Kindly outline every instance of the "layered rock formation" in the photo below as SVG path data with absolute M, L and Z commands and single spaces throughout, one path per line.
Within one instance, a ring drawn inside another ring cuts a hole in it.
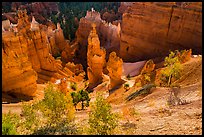
M 63 34 L 63 30 L 61 28 L 59 23 L 57 23 L 57 29 L 53 30 L 54 29 L 50 26 L 48 26 L 48 38 L 50 43 L 52 55 L 56 57 L 60 55 L 62 51 L 66 49 L 70 49 L 70 45 L 69 45 L 68 41 L 66 41 Z
M 35 96 L 37 87 L 36 81 L 37 79 L 37 73 L 33 70 L 31 62 L 29 60 L 28 55 L 27 42 L 25 38 L 21 35 L 15 35 L 15 33 L 10 31 L 7 31 L 2 33 L 2 93 L 4 93 L 17 96 L 22 95 L 31 96 Z
M 53 81 L 60 78 L 68 77 L 72 77 L 73 78 L 77 75 L 78 76 L 77 80 L 78 79 L 82 80 L 84 78 L 84 74 L 79 76 L 78 75 L 80 74 L 74 72 L 76 71 L 69 70 L 72 71 L 68 73 L 67 70 L 74 68 L 79 68 L 82 72 L 83 70 L 82 66 L 78 65 L 75 66 L 73 63 L 70 67 L 70 65 L 65 65 L 65 67 L 62 66 L 62 62 L 60 61 L 55 60 L 51 53 L 53 53 L 53 46 L 56 46 L 59 50 L 57 53 L 61 51 L 62 50 L 64 50 L 66 54 L 70 55 L 68 56 L 67 55 L 64 57 L 69 57 L 69 56 L 73 55 L 69 49 L 69 45 L 68 44 L 65 40 L 61 29 L 59 25 L 57 29 L 57 30 L 54 31 L 52 36 L 49 36 L 50 40 L 49 38 L 48 40 L 48 34 L 46 29 L 34 30 L 27 34 L 29 35 L 30 40 L 28 40 L 30 46 L 29 47 L 29 57 L 33 66 L 33 67 L 38 73 L 38 83 L 43 83 L 51 80 L 51 81 L 55 82 Z M 52 43 L 54 45 L 51 45 L 50 39 L 52 39 L 56 40 Z M 71 57 L 67 59 L 70 59 L 71 61 Z
M 80 58 L 81 62 L 84 63 L 83 66 L 86 66 L 86 57 L 88 41 L 87 40 L 90 32 L 92 28 L 91 29 L 91 24 L 94 22 L 96 24 L 96 28 L 97 32 L 100 42 L 100 46 L 105 48 L 107 53 L 106 56 L 107 59 L 108 57 L 108 56 L 111 51 L 115 51 L 117 53 L 119 52 L 120 36 L 120 23 L 118 23 L 118 26 L 106 23 L 104 20 L 102 20 L 99 13 L 93 10 L 94 11 L 87 11 L 87 13 L 85 17 L 81 18 L 79 23 L 79 27 L 76 33 L 77 41 L 79 44 L 78 51 L 76 51 L 80 54 L 78 54 L 78 58 Z
M 4 2 L 3 6 L 2 8 L 5 8 L 9 6 L 11 7 L 7 13 L 3 13 L 2 16 L 3 20 L 9 19 L 12 23 L 16 24 L 18 21 L 18 17 L 16 16 L 16 12 L 19 10 L 24 10 L 28 11 L 29 19 L 30 20 L 31 20 L 33 15 L 37 21 L 42 24 L 47 25 L 51 25 L 55 27 L 56 28 L 54 23 L 53 23 L 48 19 L 52 14 L 56 14 L 59 13 L 58 7 L 57 3 L 53 2 Z M 5 5 L 9 4 L 8 5 L 8 6 Z
M 50 79 L 51 82 L 55 82 L 56 80 L 65 78 L 70 81 L 73 82 L 80 82 L 84 80 L 85 74 L 85 73 L 81 64 L 77 64 L 75 65 L 74 63 L 70 62 L 68 62 L 63 68 L 60 61 L 58 59 L 58 64 L 59 68 L 56 73 L 54 73 Z
M 3 33 L 7 34 L 14 33 L 13 35 L 20 36 L 21 38 L 18 42 L 21 43 L 21 39 L 25 40 L 25 47 L 27 47 L 26 54 L 30 62 L 32 67 L 37 73 L 37 82 L 40 83 L 44 83 L 48 81 L 53 81 L 54 83 L 56 79 L 67 77 L 70 77 L 73 81 L 76 80 L 76 81 L 83 80 L 84 76 L 83 66 L 79 65 L 71 64 L 66 64 L 63 66 L 62 62 L 59 60 L 55 60 L 51 53 L 52 53 L 52 50 L 50 42 L 48 38 L 48 34 L 50 36 L 48 32 L 47 26 L 42 25 L 37 22 L 33 16 L 33 18 L 32 22 L 29 22 L 28 17 L 26 13 L 26 11 L 19 11 L 18 14 L 19 18 L 18 20 L 18 24 L 15 24 L 15 27 L 11 28 L 10 27 L 10 31 L 3 30 L 5 31 Z M 52 36 L 57 39 L 53 44 L 62 46 L 66 41 L 62 35 L 61 36 L 62 32 L 61 30 L 59 35 L 57 31 L 54 31 Z M 9 45 L 15 45 L 17 41 L 10 41 Z M 59 25 L 57 30 L 61 29 Z M 62 48 L 65 49 L 66 47 Z M 9 35 L 6 36 L 9 37 Z M 69 70 L 69 72 L 66 71 Z
M 56 2 L 33 2 L 25 4 L 24 4 L 21 2 L 12 2 L 11 9 L 13 11 L 22 10 L 26 9 L 29 13 L 30 14 L 31 12 L 32 16 L 35 16 L 36 20 L 41 23 L 45 24 L 49 21 L 45 18 L 51 15 L 53 13 L 57 14 L 56 13 L 58 12 L 58 6 Z
M 109 59 L 107 63 L 107 69 L 109 73 L 110 81 L 109 89 L 112 89 L 122 84 L 123 84 L 124 81 L 121 78 L 122 74 L 122 70 L 123 60 L 121 58 L 117 57 L 116 53 L 115 52 L 111 52 L 109 56 Z
M 134 3 L 132 2 L 121 2 L 120 7 L 118 9 L 118 13 L 120 13 L 122 15 L 128 8 L 130 6 Z
M 63 30 L 61 28 L 59 23 L 57 23 L 57 29 L 53 29 L 53 27 L 52 26 L 48 26 L 47 32 L 48 38 L 50 45 L 50 49 L 52 54 L 55 58 L 60 57 L 63 62 L 63 63 L 72 62 L 73 62 L 75 57 L 76 51 L 78 47 L 78 43 L 76 42 L 70 43 L 70 41 L 65 39 L 63 32 Z
M 17 26 L 18 32 L 24 35 L 26 35 L 29 30 L 30 30 L 31 24 L 29 20 L 29 18 L 27 14 L 27 11 L 25 10 L 19 10 L 18 13 L 18 21 Z
M 143 67 L 140 73 L 141 74 L 137 76 L 135 80 L 135 86 L 145 86 L 143 85 L 148 84 L 154 81 L 155 79 L 155 74 L 156 76 L 155 69 L 155 65 L 152 59 L 151 59 L 147 61 Z
M 202 28 L 202 2 L 184 2 L 180 3 L 170 2 L 133 2 L 125 11 L 122 17 L 120 51 L 120 57 L 122 57 L 123 61 L 129 61 L 133 62 L 153 58 L 160 56 L 165 56 L 169 54 L 169 50 L 182 49 L 188 49 L 192 48 L 192 52 L 201 53 L 202 43 Z
M 93 23 L 92 26 L 93 28 L 88 38 L 88 44 L 87 61 L 88 64 L 87 73 L 89 81 L 89 88 L 92 88 L 101 82 L 103 78 L 102 77 L 103 69 L 105 65 L 106 61 L 105 59 L 106 53 L 105 49 L 101 49 L 100 47 L 100 43 L 96 30 L 96 24 Z

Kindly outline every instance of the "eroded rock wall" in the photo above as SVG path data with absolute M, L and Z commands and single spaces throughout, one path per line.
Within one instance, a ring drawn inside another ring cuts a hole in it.
M 202 3 L 200 2 L 138 2 L 133 2 L 128 7 L 123 14 L 122 18 L 121 29 L 120 53 L 120 57 L 122 57 L 123 61 L 133 62 L 138 61 L 145 60 L 156 57 L 169 55 L 169 50 L 182 49 L 188 49 L 192 48 L 192 52 L 201 53 L 202 45 Z
M 37 74 L 32 67 L 32 63 L 29 61 L 28 54 L 28 44 L 25 38 L 21 35 L 17 35 L 16 36 L 14 32 L 6 32 L 2 33 L 2 92 L 5 93 L 19 95 L 17 94 L 22 94 L 28 96 L 35 96 L 37 88 L 36 79 L 37 81 Z

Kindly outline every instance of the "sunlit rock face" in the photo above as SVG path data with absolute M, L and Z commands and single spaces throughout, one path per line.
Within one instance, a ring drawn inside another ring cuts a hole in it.
M 106 53 L 105 49 L 101 49 L 100 47 L 100 43 L 96 30 L 96 24 L 93 23 L 92 26 L 93 27 L 92 30 L 89 35 L 88 40 L 88 44 L 87 61 L 88 64 L 87 73 L 89 81 L 89 87 L 91 88 L 95 86 L 101 82 L 103 78 L 102 77 L 103 69 L 105 65 L 106 62 L 105 57 Z
M 78 54 L 79 52 L 78 58 L 80 58 L 81 62 L 85 64 L 82 65 L 86 66 L 87 59 L 86 52 L 87 54 L 88 37 L 91 30 L 92 29 L 91 24 L 94 23 L 96 24 L 96 29 L 100 42 L 100 47 L 104 47 L 106 49 L 107 55 L 106 53 L 106 58 L 108 58 L 108 56 L 111 51 L 116 51 L 114 52 L 119 53 L 120 35 L 120 23 L 117 23 L 117 25 L 114 25 L 110 23 L 108 23 L 101 19 L 100 13 L 96 11 L 92 10 L 93 11 L 87 11 L 87 12 L 86 16 L 80 19 L 79 26 L 76 33 L 76 39 L 79 44 Z
M 2 33 L 2 93 L 4 93 L 18 95 L 35 96 L 37 88 L 36 79 L 37 81 L 37 74 L 32 67 L 32 63 L 29 61 L 28 54 L 28 44 L 25 38 L 21 35 L 15 35 L 15 33 L 11 31 L 7 31 Z
M 54 31 L 49 31 L 48 27 L 37 22 L 33 16 L 32 22 L 29 21 L 27 16 L 26 11 L 18 11 L 18 23 L 11 25 L 6 25 L 10 22 L 5 22 L 2 28 L 6 28 L 2 31 L 3 37 L 3 41 L 2 45 L 6 51 L 4 53 L 6 53 L 7 50 L 10 51 L 9 47 L 12 47 L 12 50 L 22 49 L 21 46 L 23 46 L 23 52 L 25 53 L 17 53 L 17 56 L 21 56 L 23 54 L 27 59 L 27 64 L 31 63 L 29 64 L 33 72 L 31 75 L 30 71 L 28 76 L 27 72 L 25 73 L 28 77 L 26 82 L 23 83 L 27 84 L 35 81 L 35 86 L 37 80 L 37 83 L 45 83 L 49 81 L 55 82 L 56 79 L 63 78 L 68 78 L 74 81 L 82 81 L 84 77 L 84 73 L 83 68 L 80 64 L 69 63 L 69 62 L 62 66 L 62 61 L 56 59 L 52 56 L 53 50 L 53 44 L 60 50 L 65 51 L 65 56 L 67 59 L 66 53 L 72 55 L 72 50 L 69 50 L 66 44 L 67 42 L 64 38 L 61 29 L 59 25 Z M 5 64 L 10 64 L 13 60 L 6 62 L 5 60 L 2 66 L 10 66 Z M 23 58 L 24 60 L 17 60 L 18 64 L 24 64 L 25 58 Z M 36 87 L 34 87 L 28 94 L 29 95 L 35 91 Z M 6 61 L 8 55 L 3 53 L 3 57 Z M 22 92 L 24 95 L 24 90 L 30 86 L 26 87 L 22 87 Z M 4 79 L 5 83 L 7 81 L 7 77 L 5 75 Z M 9 91 L 12 89 L 4 89 L 5 85 L 3 89 L 5 91 Z M 50 39 L 48 38 L 54 38 L 54 42 Z M 7 26 L 11 26 L 8 29 Z M 21 72 L 23 73 L 23 68 Z M 29 81 L 29 79 L 33 79 L 31 80 Z M 3 67 L 6 68 L 8 67 Z
M 28 21 L 28 17 L 26 13 L 26 11 L 19 11 L 18 14 L 19 19 L 18 20 L 18 24 L 9 24 L 7 21 L 7 25 L 9 25 L 9 28 L 4 29 L 2 33 L 2 91 L 3 93 L 12 94 L 17 96 L 18 95 L 35 96 L 37 88 L 36 79 L 37 81 L 37 74 L 34 69 L 31 62 L 30 63 L 28 48 L 28 39 L 29 38 L 25 37 L 27 32 L 30 27 L 30 22 Z M 2 27 L 8 27 L 8 26 L 3 25 Z
M 112 89 L 122 84 L 123 82 L 123 80 L 121 78 L 123 70 L 122 71 L 123 67 L 123 60 L 121 58 L 117 57 L 116 53 L 115 52 L 111 52 L 109 55 L 109 59 L 107 63 L 107 69 L 109 73 L 108 74 L 110 78 L 110 82 L 109 89 Z
M 132 2 L 128 7 L 124 8 L 124 11 L 121 9 L 124 12 L 122 18 L 121 29 L 120 54 L 124 62 L 132 62 L 144 60 L 161 56 L 165 56 L 169 54 L 169 50 L 173 50 L 178 49 L 178 50 L 191 48 L 193 52 L 197 53 L 201 53 L 202 43 L 202 7 L 202 2 L 140 2 Z
M 54 30 L 52 26 L 48 26 L 47 32 L 48 38 L 50 44 L 51 52 L 54 57 L 60 57 L 61 54 L 61 57 L 62 61 L 67 63 L 68 61 L 72 61 L 73 56 L 74 58 L 75 50 L 77 48 L 71 48 L 70 42 L 69 41 L 65 39 L 63 32 L 63 30 L 61 28 L 59 23 L 57 23 L 57 28 L 55 29 Z

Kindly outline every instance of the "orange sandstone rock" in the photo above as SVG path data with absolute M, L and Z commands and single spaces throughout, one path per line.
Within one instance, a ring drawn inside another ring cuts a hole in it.
M 153 59 L 152 61 L 151 59 L 147 61 L 141 71 L 139 76 L 137 76 L 135 80 L 135 84 L 137 87 L 138 83 L 140 83 L 139 86 L 143 86 L 144 85 L 152 82 L 152 80 L 153 82 L 156 74 L 155 71 L 155 65 L 153 61 Z
M 116 53 L 115 52 L 111 52 L 109 56 L 109 59 L 107 63 L 107 69 L 109 73 L 108 76 L 109 74 L 110 80 L 110 86 L 109 84 L 110 89 L 112 89 L 122 84 L 123 84 L 124 81 L 121 79 L 122 73 L 122 68 L 123 60 L 121 58 L 117 57 Z
M 2 74 L 3 72 L 2 81 L 2 89 L 3 93 L 10 94 L 31 96 L 35 96 L 37 88 L 36 80 L 39 83 L 45 83 L 49 81 L 55 82 L 56 79 L 61 78 L 70 78 L 69 80 L 74 82 L 83 81 L 85 73 L 82 66 L 78 64 L 69 63 L 63 66 L 61 60 L 55 60 L 51 53 L 52 53 L 49 40 L 48 39 L 48 32 L 46 26 L 40 24 L 37 22 L 33 16 L 32 22 L 29 21 L 26 11 L 19 11 L 18 14 L 19 15 L 18 24 L 14 24 L 13 28 L 2 31 Z M 61 44 L 59 40 L 57 44 Z M 53 43 L 57 43 L 54 40 Z
M 184 4 L 187 2 L 182 2 L 181 4 L 177 4 L 177 2 L 134 2 L 124 11 L 122 19 L 121 31 L 120 52 L 120 57 L 122 57 L 123 61 L 133 62 L 142 60 L 146 60 L 157 57 L 162 56 L 167 56 L 170 50 L 192 49 L 192 51 L 196 53 L 201 54 L 202 42 L 202 2 L 188 2 L 188 4 Z
M 29 60 L 27 52 L 28 51 L 27 46 L 27 42 L 25 38 L 21 35 L 15 35 L 14 32 L 8 32 L 10 31 L 2 33 L 2 92 L 10 94 L 31 96 L 35 96 L 37 88 L 36 79 L 37 81 L 37 73 L 33 70 L 31 62 Z
M 87 61 L 88 64 L 87 73 L 89 81 L 89 87 L 91 88 L 95 86 L 99 83 L 102 82 L 102 75 L 103 69 L 105 65 L 106 61 L 105 60 L 106 51 L 105 50 L 100 48 L 100 42 L 98 36 L 96 32 L 96 24 L 92 24 L 93 29 L 92 30 L 88 38 L 88 44 Z
M 119 23 L 116 25 L 114 25 L 110 23 L 108 23 L 101 19 L 100 14 L 99 12 L 95 11 L 87 11 L 87 12 L 86 16 L 80 19 L 79 26 L 76 33 L 77 40 L 79 47 L 78 45 L 78 50 L 77 52 L 79 53 L 78 57 L 81 61 L 81 63 L 84 63 L 83 66 L 86 66 L 87 58 L 86 59 L 87 52 L 88 38 L 89 34 L 92 29 L 91 24 L 94 23 L 96 24 L 96 29 L 100 42 L 100 47 L 104 47 L 106 50 L 106 58 L 108 58 L 109 53 L 113 51 L 114 51 L 117 53 L 119 53 L 120 35 L 120 27 Z
M 155 67 L 155 65 L 153 61 L 153 59 L 152 61 L 151 59 L 147 61 L 142 69 L 140 74 L 142 74 L 149 73 L 153 71 Z
M 190 60 L 191 59 L 192 51 L 190 48 L 189 50 L 185 50 L 181 51 L 181 52 L 178 56 L 180 62 L 183 63 L 184 63 Z

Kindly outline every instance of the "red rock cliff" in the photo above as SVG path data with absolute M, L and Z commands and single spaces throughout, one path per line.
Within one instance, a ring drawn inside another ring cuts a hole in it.
M 37 73 L 33 70 L 31 62 L 29 60 L 28 55 L 27 42 L 25 38 L 21 35 L 15 35 L 14 32 L 7 31 L 2 33 L 2 92 L 5 93 L 9 93 L 17 95 L 22 94 L 28 96 L 35 96 L 35 95 L 37 88 L 36 79 L 37 81 Z
M 122 18 L 121 30 L 120 53 L 120 57 L 122 57 L 123 61 L 131 61 L 131 62 L 148 59 L 160 56 L 168 55 L 169 50 L 182 49 L 188 49 L 192 48 L 193 52 L 201 53 L 202 43 L 202 7 L 202 2 L 141 2 L 132 2 L 125 11 Z

